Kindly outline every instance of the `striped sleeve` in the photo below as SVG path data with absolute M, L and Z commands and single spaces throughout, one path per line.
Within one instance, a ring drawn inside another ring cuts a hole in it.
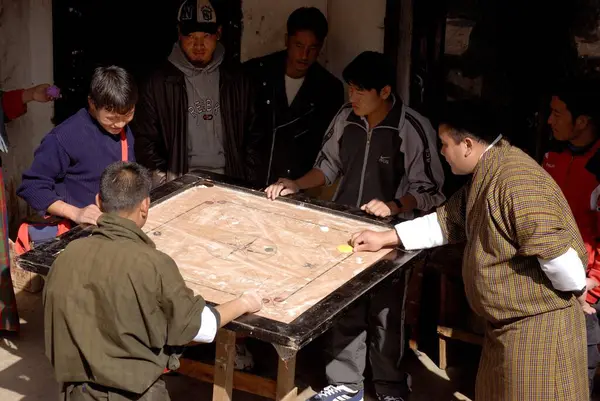
M 510 229 L 512 237 L 516 239 L 519 255 L 537 258 L 541 268 L 552 283 L 554 288 L 561 291 L 577 291 L 585 286 L 585 264 L 587 264 L 587 256 L 584 245 L 567 202 L 551 177 L 530 171 L 507 175 L 499 179 L 498 202 Z
M 458 243 L 466 241 L 465 221 L 466 217 L 466 203 L 470 186 L 470 182 L 466 184 L 454 194 L 450 198 L 445 204 L 437 208 L 436 212 L 441 231 L 447 243 Z

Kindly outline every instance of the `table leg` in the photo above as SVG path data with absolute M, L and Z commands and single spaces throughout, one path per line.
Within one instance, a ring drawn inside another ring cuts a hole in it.
M 295 385 L 296 356 L 295 352 L 292 357 L 285 360 L 279 357 L 278 364 L 276 395 L 275 401 L 295 401 L 297 394 L 297 388 Z
M 216 348 L 215 367 L 213 391 L 213 401 L 231 401 L 232 397 L 233 383 L 233 376 L 235 365 L 236 347 L 236 336 L 235 332 L 225 329 L 219 329 L 216 339 Z

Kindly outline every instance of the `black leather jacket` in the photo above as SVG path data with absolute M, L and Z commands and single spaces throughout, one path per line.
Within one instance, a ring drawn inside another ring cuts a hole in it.
M 174 179 L 188 172 L 188 141 L 187 116 L 188 102 L 185 85 L 184 74 L 167 60 L 149 79 L 142 88 L 140 100 L 137 106 L 132 128 L 135 138 L 135 149 L 137 161 L 152 171 L 155 186 Z M 262 170 L 260 150 L 265 147 L 260 143 L 266 137 L 256 123 L 254 104 L 255 96 L 251 80 L 244 74 L 240 65 L 229 65 L 223 64 L 219 67 L 220 75 L 220 97 L 226 161 L 225 175 L 255 184 L 258 171 Z
M 322 144 L 328 126 L 344 101 L 344 89 L 341 81 L 317 63 L 310 68 L 300 89 L 291 105 L 288 105 L 285 84 L 286 52 L 283 51 L 245 62 L 244 68 L 254 81 L 258 96 L 257 113 L 261 125 L 268 137 L 262 142 L 261 157 L 265 162 L 258 179 L 267 186 L 280 178 L 298 179 L 312 168 Z

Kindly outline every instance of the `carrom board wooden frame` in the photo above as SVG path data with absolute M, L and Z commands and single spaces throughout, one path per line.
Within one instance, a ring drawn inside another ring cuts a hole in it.
M 233 385 L 241 390 L 268 397 L 286 401 L 295 394 L 294 378 L 296 352 L 330 328 L 343 311 L 382 281 L 404 267 L 408 267 L 421 258 L 421 252 L 408 252 L 394 251 L 360 273 L 332 292 L 288 324 L 255 315 L 245 315 L 228 324 L 225 329 L 220 330 L 217 339 L 217 354 L 214 367 L 205 365 L 194 361 L 182 360 L 181 373 L 206 381 L 214 381 L 215 385 L 213 396 L 214 401 L 230 400 Z M 257 384 L 255 376 L 233 370 L 233 359 L 235 355 L 235 332 L 273 344 L 278 352 L 280 358 L 279 362 L 278 377 L 276 382 L 263 379 Z M 153 190 L 151 194 L 152 207 L 161 203 L 187 190 L 202 185 L 214 185 L 245 192 L 254 196 L 266 198 L 263 192 L 250 188 L 243 183 L 223 176 L 208 174 L 188 174 Z M 78 226 L 54 240 L 39 246 L 19 257 L 18 262 L 21 268 L 46 276 L 54 260 L 71 241 L 89 236 L 93 227 Z M 390 220 L 383 220 L 370 217 L 359 210 L 328 202 L 313 200 L 301 195 L 295 195 L 290 197 L 279 198 L 276 202 L 286 202 L 345 218 L 391 228 Z

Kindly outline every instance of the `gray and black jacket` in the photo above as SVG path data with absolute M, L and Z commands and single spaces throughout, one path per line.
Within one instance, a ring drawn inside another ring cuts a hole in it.
M 374 199 L 378 199 L 386 202 L 411 193 L 417 201 L 417 210 L 428 211 L 440 205 L 445 199 L 442 192 L 444 173 L 438 154 L 437 143 L 437 135 L 429 120 L 394 98 L 394 105 L 384 120 L 375 127 L 369 127 L 367 120 L 354 114 L 350 104 L 344 105 L 330 124 L 322 147 L 314 166 L 324 173 L 328 186 L 341 176 L 340 182 L 333 200 L 338 203 L 358 207 Z M 412 217 L 412 213 L 399 216 L 407 218 Z

